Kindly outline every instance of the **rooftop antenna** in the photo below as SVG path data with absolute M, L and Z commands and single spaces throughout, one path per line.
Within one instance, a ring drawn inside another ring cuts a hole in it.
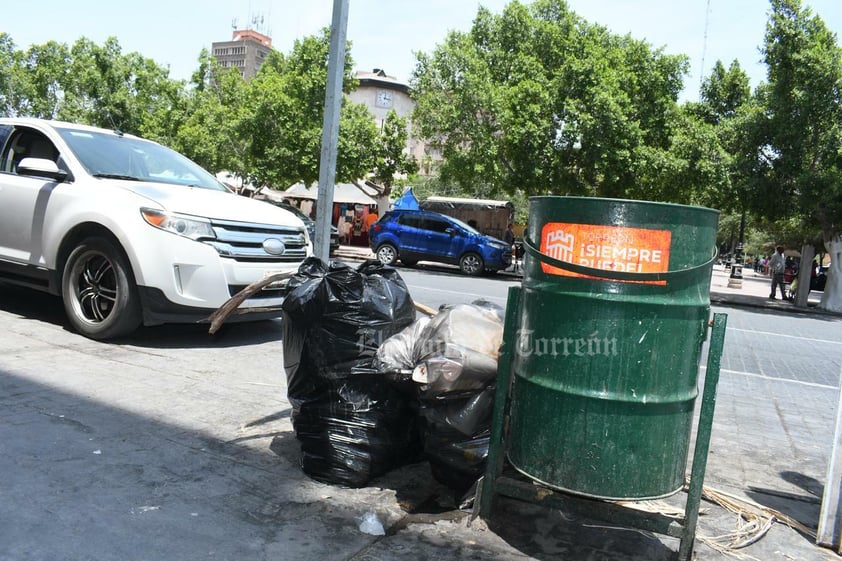
M 232 29 L 235 30 L 237 29 L 237 25 L 238 21 L 236 17 L 234 18 L 232 18 L 231 25 Z

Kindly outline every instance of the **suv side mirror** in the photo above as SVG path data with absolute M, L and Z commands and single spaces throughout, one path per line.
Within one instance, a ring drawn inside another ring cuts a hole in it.
M 449 227 L 445 229 L 445 233 L 449 234 L 451 236 L 455 236 L 457 232 L 457 230 L 456 229 L 452 227 Z
M 23 159 L 18 165 L 17 168 L 19 174 L 32 175 L 32 176 L 48 178 L 60 182 L 65 180 L 68 175 L 66 171 L 59 169 L 56 163 L 50 159 L 28 157 Z

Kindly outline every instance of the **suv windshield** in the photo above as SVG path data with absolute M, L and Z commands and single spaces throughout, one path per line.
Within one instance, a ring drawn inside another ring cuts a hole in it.
M 465 223 L 460 220 L 453 217 L 448 217 L 449 220 L 458 225 L 469 232 L 478 235 L 484 235 L 473 227 Z
M 59 133 L 88 172 L 95 177 L 100 177 L 184 185 L 214 190 L 225 191 L 224 186 L 198 165 L 176 152 L 158 144 L 138 138 L 78 129 L 58 128 Z

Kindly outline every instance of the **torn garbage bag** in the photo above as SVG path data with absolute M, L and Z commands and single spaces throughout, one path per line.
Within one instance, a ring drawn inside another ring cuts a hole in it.
M 390 379 L 404 381 L 408 375 L 415 382 L 419 414 L 423 422 L 424 452 L 435 478 L 461 495 L 484 473 L 487 455 L 499 349 L 502 342 L 504 309 L 482 300 L 471 304 L 461 304 L 443 308 L 429 320 L 420 320 L 397 335 L 385 341 L 378 351 L 378 360 L 381 368 L 391 371 Z M 396 377 L 395 370 L 402 374 Z
M 315 257 L 304 262 L 289 283 L 289 291 L 283 305 L 283 348 L 289 400 L 293 407 L 292 424 L 301 446 L 301 465 L 304 472 L 318 481 L 355 487 L 365 486 L 370 479 L 418 458 L 419 449 L 416 417 L 409 399 L 389 384 L 374 362 L 381 342 L 411 324 L 415 317 L 414 305 L 405 284 L 397 272 L 374 261 L 365 262 L 356 269 L 335 260 L 328 265 Z

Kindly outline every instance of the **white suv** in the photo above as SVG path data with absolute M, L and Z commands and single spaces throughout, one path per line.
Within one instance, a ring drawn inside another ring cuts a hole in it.
M 72 327 L 92 339 L 108 339 L 128 334 L 141 325 L 201 321 L 241 289 L 271 273 L 295 269 L 313 250 L 303 222 L 291 213 L 270 204 L 235 195 L 192 161 L 161 145 L 119 132 L 60 122 L 35 119 L 0 119 L 0 280 L 60 294 Z M 273 286 L 246 300 L 231 321 L 279 316 L 285 288 Z

